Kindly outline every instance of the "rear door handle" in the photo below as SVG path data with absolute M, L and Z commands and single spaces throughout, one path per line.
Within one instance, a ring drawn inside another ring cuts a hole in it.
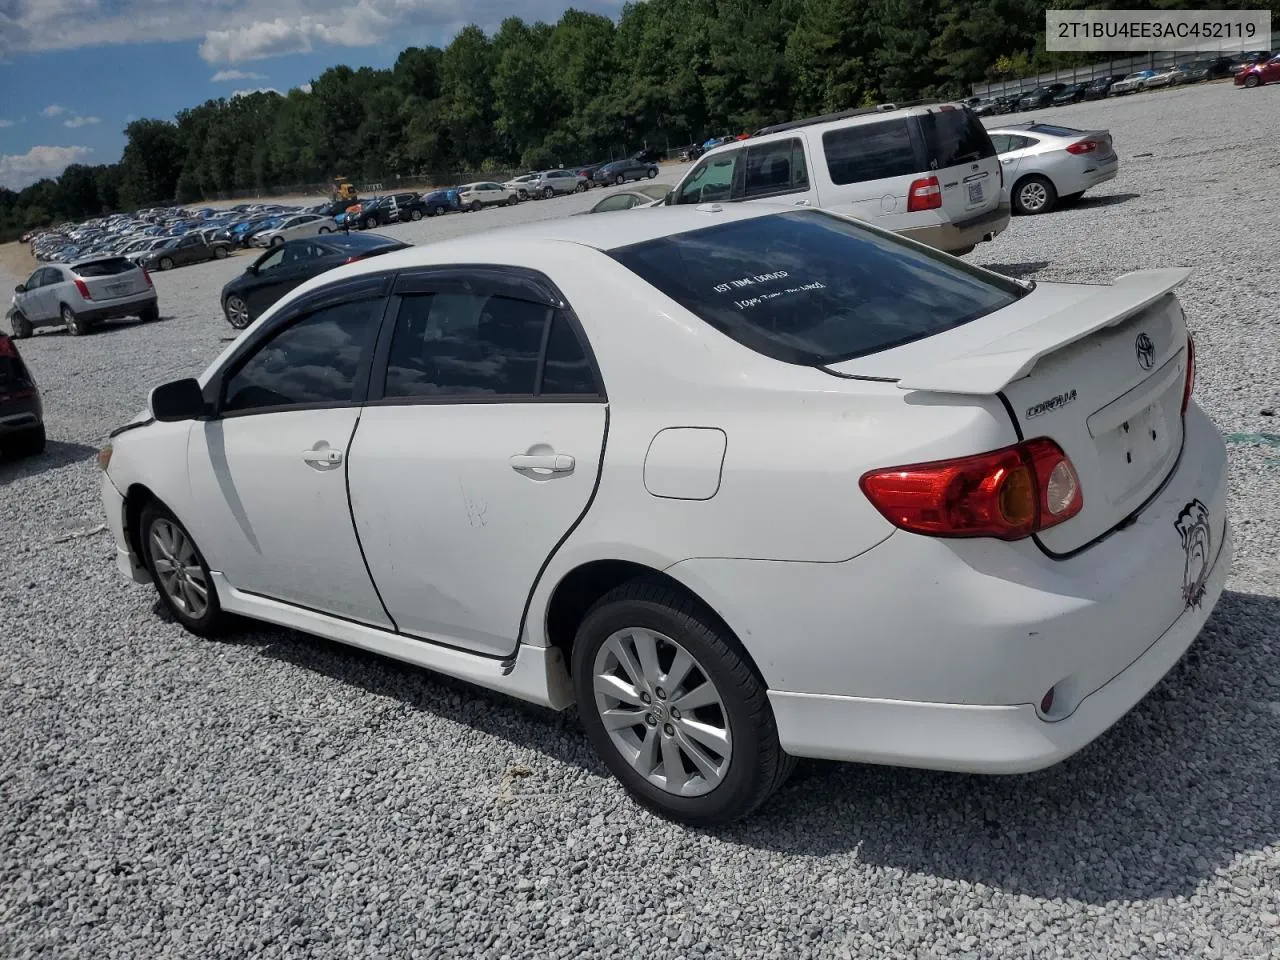
M 518 471 L 525 470 L 542 470 L 557 473 L 564 473 L 572 471 L 575 465 L 575 460 L 573 456 L 561 454 L 549 454 L 547 455 L 517 455 L 510 457 L 509 461 L 512 468 Z
M 325 466 L 337 465 L 343 462 L 343 451 L 326 446 L 324 446 L 303 451 L 301 455 L 304 462 L 312 465 Z

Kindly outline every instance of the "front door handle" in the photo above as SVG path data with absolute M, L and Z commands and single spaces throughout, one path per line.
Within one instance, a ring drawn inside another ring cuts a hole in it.
M 510 457 L 509 461 L 512 468 L 518 471 L 527 470 L 538 470 L 556 473 L 566 473 L 572 471 L 575 465 L 575 460 L 573 456 L 562 454 L 548 454 L 546 455 L 517 455 Z
M 793 201 L 793 205 L 800 206 L 809 206 L 809 199 L 800 199 Z
M 310 465 L 319 466 L 335 466 L 343 462 L 343 452 L 324 444 L 311 449 L 303 451 L 301 455 L 304 462 Z
M 1006 165 L 1014 163 L 1016 158 L 1008 158 L 1010 159 L 1005 159 L 1000 162 Z

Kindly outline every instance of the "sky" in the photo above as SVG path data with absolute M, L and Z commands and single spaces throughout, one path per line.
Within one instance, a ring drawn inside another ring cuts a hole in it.
M 0 186 L 17 190 L 46 176 L 55 176 L 70 163 L 98 164 L 117 161 L 125 144 L 124 127 L 132 120 L 144 117 L 171 119 L 176 112 L 214 98 L 255 90 L 302 88 L 331 65 L 389 67 L 405 46 L 444 45 L 464 26 L 474 22 L 491 33 L 507 15 L 552 22 L 569 6 L 617 17 L 622 0 L 331 0 L 0 0 Z

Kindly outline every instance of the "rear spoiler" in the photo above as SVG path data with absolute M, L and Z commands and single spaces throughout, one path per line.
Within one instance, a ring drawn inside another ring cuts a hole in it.
M 1099 330 L 1120 323 L 1159 299 L 1184 282 L 1192 273 L 1187 267 L 1132 272 L 1121 276 L 1111 285 L 1099 286 L 1097 292 L 1063 310 L 1049 315 L 1001 339 L 915 371 L 909 371 L 896 382 L 899 389 L 970 395 L 992 395 L 1027 374 L 1041 358 Z

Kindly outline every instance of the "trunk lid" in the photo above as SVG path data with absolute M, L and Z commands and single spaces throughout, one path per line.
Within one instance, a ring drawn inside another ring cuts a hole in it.
M 1174 466 L 1182 447 L 1183 425 L 1181 406 L 1189 360 L 1184 312 L 1172 292 L 1190 273 L 1185 269 L 1143 271 L 1123 276 L 1112 285 L 1041 284 L 1034 292 L 1006 308 L 946 332 L 887 351 L 832 366 L 834 373 L 895 379 L 900 390 L 965 395 L 1003 395 L 1023 438 L 1050 437 L 1068 454 L 1079 476 L 1085 506 L 1077 516 L 1038 535 L 1045 548 L 1060 554 L 1080 548 L 1120 523 L 1157 491 Z
M 942 209 L 951 222 L 961 222 L 984 214 L 996 208 L 1001 199 L 1000 163 L 988 133 L 978 117 L 970 111 L 949 105 L 929 109 L 918 118 L 929 161 L 941 187 Z
M 109 300 L 144 292 L 148 286 L 145 275 L 139 266 L 126 257 L 119 256 L 78 263 L 72 269 L 73 273 L 84 282 L 93 300 Z

